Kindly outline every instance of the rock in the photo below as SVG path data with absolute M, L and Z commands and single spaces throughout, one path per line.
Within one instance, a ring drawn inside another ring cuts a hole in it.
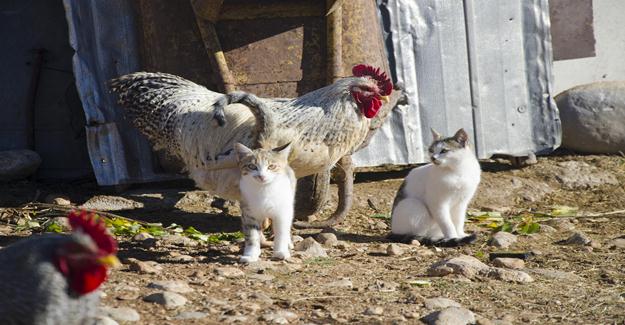
M 70 198 L 65 195 L 55 193 L 47 195 L 44 199 L 44 203 L 52 204 L 64 206 L 69 206 L 72 204 Z
M 549 225 L 545 224 L 540 224 L 540 232 L 543 233 L 553 233 L 557 232 L 557 229 Z
M 563 231 L 569 231 L 575 229 L 575 225 L 567 218 L 551 218 L 553 219 L 548 219 L 545 223 L 554 227 L 558 230 Z M 543 226 L 542 224 L 541 227 Z
M 109 317 L 116 321 L 121 322 L 135 322 L 140 320 L 140 316 L 138 312 L 132 308 L 126 307 L 117 307 L 119 308 L 103 306 L 99 308 L 99 314 L 103 316 Z
M 111 318 L 104 316 L 97 316 L 92 319 L 92 321 L 88 324 L 93 325 L 118 325 L 120 324 Z
M 503 258 L 499 257 L 501 258 L 496 258 L 492 261 L 493 265 L 497 267 L 501 267 L 511 269 L 522 269 L 526 266 L 524 260 L 516 258 Z
M 591 239 L 584 233 L 579 231 L 574 233 L 570 236 L 570 237 L 560 242 L 561 244 L 568 245 L 580 245 L 585 246 L 583 245 L 588 245 L 591 243 Z
M 298 243 L 294 246 L 296 251 L 300 251 L 306 255 L 310 257 L 327 257 L 327 254 L 323 247 L 311 237 L 309 237 Z
M 129 270 L 135 272 L 143 274 L 158 274 L 162 272 L 162 268 L 157 262 L 151 261 L 143 261 L 137 260 L 133 258 L 130 258 L 126 261 L 129 265 Z
M 291 238 L 293 244 L 294 242 L 294 244 L 304 240 L 304 238 L 298 235 L 293 235 Z
M 139 232 L 141 233 L 137 233 L 133 238 L 134 241 L 143 241 L 148 239 L 152 239 L 155 237 L 150 234 L 146 232 Z
M 209 316 L 209 314 L 201 312 L 193 311 L 187 311 L 185 312 L 181 312 L 177 315 L 173 319 L 182 320 L 203 319 Z
M 578 86 L 567 90 L 559 94 L 555 98 L 560 114 L 562 126 L 562 147 L 580 152 L 591 153 L 617 153 L 621 151 L 625 152 L 625 81 L 603 81 Z
M 612 248 L 625 249 L 625 238 L 617 238 L 612 240 L 606 245 L 610 248 Z
M 83 204 L 78 208 L 95 210 L 102 211 L 113 211 L 132 210 L 142 208 L 145 206 L 142 203 L 129 199 L 122 197 L 116 196 L 99 195 L 92 197 Z
M 416 246 L 417 247 L 421 246 L 421 244 L 417 239 L 413 239 L 412 241 L 411 239 L 410 245 Z
M 338 242 L 337 236 L 333 233 L 321 233 L 316 236 L 316 240 L 321 244 L 325 246 L 331 247 L 336 245 Z
M 516 242 L 517 238 L 517 236 L 513 234 L 507 232 L 503 232 L 502 231 L 495 233 L 489 242 L 489 245 L 497 247 L 506 248 L 510 247 L 512 244 Z
M 458 307 L 448 307 L 440 311 L 437 311 L 427 315 L 421 319 L 424 323 L 434 325 L 458 325 L 473 324 L 476 322 L 474 313 L 469 310 L 464 308 Z
M 262 319 L 268 322 L 276 324 L 286 324 L 299 318 L 298 315 L 290 311 L 286 310 L 277 310 L 279 311 L 271 312 L 267 313 L 262 316 Z
M 491 268 L 474 257 L 465 255 L 460 255 L 460 256 L 447 259 L 437 262 L 430 267 L 427 272 L 429 276 L 444 276 L 450 274 L 458 274 L 468 278 L 472 278 L 480 274 L 487 274 L 490 269 Z
M 250 297 L 259 301 L 266 304 L 271 305 L 274 303 L 273 299 L 266 294 L 261 292 L 254 292 Z
M 26 178 L 31 175 L 37 170 L 41 163 L 41 157 L 36 152 L 25 149 L 16 150 L 0 151 L 0 181 L 8 181 Z
M 162 245 L 169 245 L 178 246 L 189 247 L 193 247 L 198 245 L 198 242 L 190 238 L 180 235 L 175 234 L 173 235 L 167 235 L 163 236 L 159 242 Z
M 611 185 L 618 185 L 619 183 L 615 175 L 609 172 L 599 170 L 598 168 L 581 161 L 567 161 L 563 162 L 559 162 L 556 166 L 557 171 L 554 171 L 555 179 L 566 189 L 589 189 L 597 186 L 606 184 Z
M 148 284 L 148 288 L 158 289 L 158 290 L 174 292 L 179 293 L 186 293 L 195 291 L 185 282 L 181 281 L 177 281 L 155 281 Z
M 537 274 L 543 277 L 561 281 L 561 280 L 574 281 L 581 281 L 580 277 L 573 273 L 555 270 L 547 269 L 543 269 L 537 268 L 535 269 L 526 269 L 525 271 L 535 274 Z
M 340 280 L 331 282 L 325 285 L 328 287 L 341 288 L 349 288 L 349 289 L 353 288 L 353 284 L 351 280 L 349 279 L 342 279 Z
M 384 310 L 382 307 L 378 306 L 374 306 L 370 307 L 367 307 L 363 313 L 363 314 L 373 316 L 380 316 L 384 314 Z
M 447 298 L 439 297 L 437 298 L 429 298 L 424 301 L 424 305 L 427 309 L 432 310 L 440 310 L 449 307 L 461 307 L 461 305 L 455 301 Z
M 215 273 L 220 276 L 222 276 L 228 278 L 237 278 L 245 276 L 245 272 L 237 268 L 233 267 L 220 267 L 215 269 Z
M 399 245 L 395 244 L 390 244 L 389 246 L 388 244 L 386 251 L 388 256 L 398 256 L 403 254 L 403 250 Z
M 156 303 L 162 305 L 166 308 L 174 308 L 182 306 L 187 303 L 187 299 L 183 296 L 177 293 L 165 291 L 151 294 L 143 298 L 143 301 Z
M 509 282 L 522 283 L 527 283 L 535 281 L 531 276 L 524 272 L 516 270 L 505 269 L 501 268 L 491 268 L 490 273 L 489 271 L 489 276 L 496 279 Z
M 479 315 L 475 315 L 476 321 L 476 325 L 494 325 L 493 321 L 492 321 L 489 319 Z

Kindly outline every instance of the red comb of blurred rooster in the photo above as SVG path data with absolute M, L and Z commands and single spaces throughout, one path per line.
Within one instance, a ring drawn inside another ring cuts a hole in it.
M 202 86 L 171 74 L 140 72 L 126 75 L 112 81 L 111 87 L 119 96 L 119 104 L 126 109 L 135 126 L 148 137 L 157 149 L 163 149 L 180 158 L 185 164 L 190 176 L 200 188 L 208 190 L 226 199 L 239 200 L 240 196 L 238 185 L 239 172 L 231 149 L 237 141 L 253 148 L 259 146 L 272 148 L 291 142 L 292 146 L 290 164 L 298 178 L 327 171 L 341 158 L 358 150 L 370 133 L 371 122 L 393 90 L 393 85 L 386 74 L 377 68 L 361 64 L 353 67 L 352 76 L 340 79 L 330 85 L 292 99 L 260 98 L 246 92 L 234 92 L 227 95 L 211 91 Z
M 116 241 L 107 232 L 102 220 L 92 214 L 84 212 L 71 212 L 68 217 L 72 230 L 72 235 L 45 234 L 22 240 L 0 250 L 0 315 L 0 324 L 84 324 L 95 315 L 100 295 L 97 290 L 107 277 L 107 269 L 120 264 L 115 255 L 117 251 Z

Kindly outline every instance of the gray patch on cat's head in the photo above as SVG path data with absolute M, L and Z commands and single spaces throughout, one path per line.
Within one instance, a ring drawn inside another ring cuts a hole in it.
M 291 148 L 290 143 L 274 148 L 265 148 L 251 149 L 240 143 L 236 143 L 234 147 L 236 154 L 238 163 L 242 176 L 246 176 L 249 175 L 264 182 L 272 179 L 275 174 L 283 173 L 288 168 L 288 160 Z
M 466 132 L 461 128 L 451 137 L 442 137 L 439 133 L 432 129 L 433 141 L 428 150 L 430 155 L 430 159 L 434 164 L 438 165 L 444 162 L 445 158 L 452 152 L 466 148 L 468 141 L 468 136 Z

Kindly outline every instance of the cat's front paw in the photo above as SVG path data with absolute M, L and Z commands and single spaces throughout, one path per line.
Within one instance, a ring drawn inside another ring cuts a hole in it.
M 246 264 L 253 263 L 259 261 L 259 256 L 247 256 L 243 255 L 245 256 L 241 256 L 239 260 L 240 263 L 244 263 Z
M 289 251 L 288 250 L 286 251 L 275 251 L 273 254 L 273 258 L 279 260 L 285 260 L 291 257 L 291 255 Z
M 471 234 L 463 237 L 444 239 L 438 241 L 433 243 L 433 245 L 440 247 L 456 247 L 470 244 L 476 241 L 477 239 L 477 235 L 475 234 Z

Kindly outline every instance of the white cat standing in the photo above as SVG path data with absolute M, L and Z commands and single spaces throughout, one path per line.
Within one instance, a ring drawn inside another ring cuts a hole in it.
M 390 239 L 395 241 L 408 242 L 414 238 L 425 244 L 430 244 L 440 246 L 458 246 L 473 242 L 476 238 L 475 234 L 467 235 L 464 231 L 464 226 L 467 208 L 479 184 L 481 171 L 479 163 L 468 143 L 468 134 L 461 128 L 453 137 L 443 138 L 436 131 L 432 130 L 433 142 L 429 149 L 431 163 L 414 169 L 407 175 L 396 196 L 393 204 Z
M 295 174 L 288 164 L 288 159 L 290 151 L 290 144 L 272 149 L 258 149 L 252 150 L 241 144 L 236 143 L 235 150 L 241 173 L 240 181 L 242 220 L 242 227 L 245 238 L 245 246 L 243 255 L 240 259 L 241 263 L 248 263 L 258 261 L 261 251 L 261 243 L 264 239 L 262 232 L 262 224 L 265 219 L 271 219 L 274 236 L 273 249 L 273 257 L 279 259 L 286 259 L 290 258 L 291 233 L 294 211 L 294 202 L 296 183 Z

